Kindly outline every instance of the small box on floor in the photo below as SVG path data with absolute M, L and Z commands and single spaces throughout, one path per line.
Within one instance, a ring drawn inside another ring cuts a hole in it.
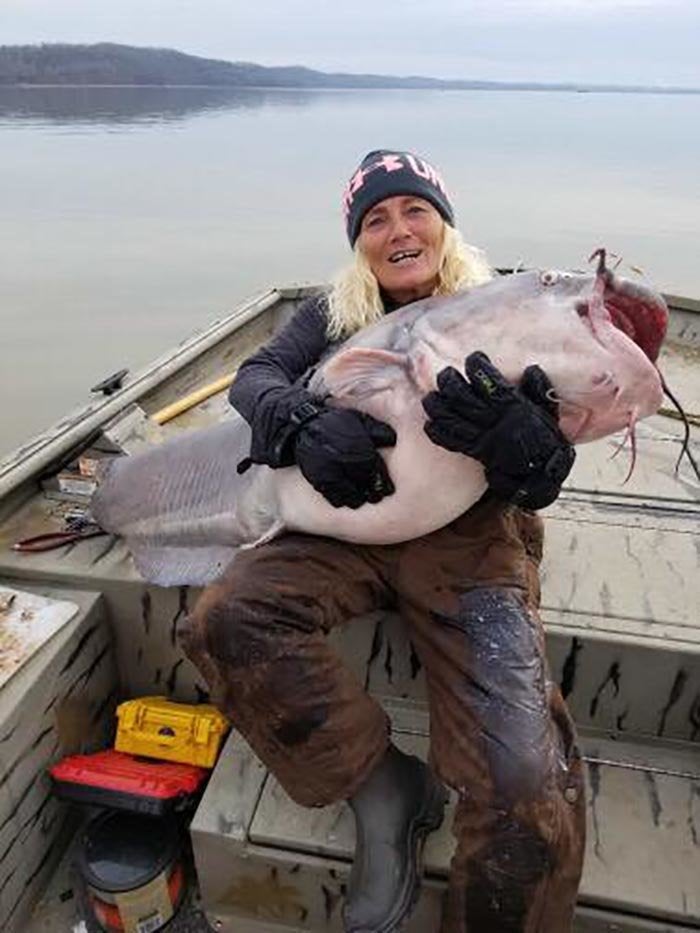
M 75 755 L 64 759 L 49 769 L 55 794 L 62 799 L 81 804 L 106 807 L 138 813 L 159 816 L 191 809 L 201 793 L 209 773 L 206 769 L 188 764 L 140 760 L 131 755 L 110 749 L 89 755 Z
M 115 747 L 118 751 L 160 759 L 185 763 L 210 768 L 215 764 L 221 744 L 229 728 L 228 720 L 214 707 L 207 704 L 192 705 L 177 703 L 162 697 L 144 697 L 121 703 L 117 710 L 118 726 Z

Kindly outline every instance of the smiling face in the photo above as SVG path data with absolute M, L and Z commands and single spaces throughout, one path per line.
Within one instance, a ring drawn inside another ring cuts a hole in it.
M 391 299 L 402 305 L 431 295 L 438 281 L 444 225 L 444 219 L 431 203 L 418 197 L 401 195 L 384 199 L 369 210 L 363 218 L 358 239 L 358 245 L 380 285 Z

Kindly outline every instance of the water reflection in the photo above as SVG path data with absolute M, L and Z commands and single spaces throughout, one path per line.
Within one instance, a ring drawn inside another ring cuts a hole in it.
M 107 125 L 158 124 L 183 121 L 195 115 L 220 111 L 253 110 L 271 106 L 277 108 L 296 108 L 307 107 L 323 98 L 323 94 L 303 90 L 251 89 L 212 87 L 47 87 L 0 87 L 0 123 L 18 122 L 64 125 L 78 124 L 103 126 Z

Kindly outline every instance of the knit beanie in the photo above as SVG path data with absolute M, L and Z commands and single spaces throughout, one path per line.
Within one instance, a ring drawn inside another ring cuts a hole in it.
M 439 212 L 447 223 L 454 227 L 454 215 L 443 180 L 437 171 L 426 161 L 413 153 L 388 150 L 374 150 L 367 154 L 350 180 L 343 195 L 343 204 L 348 238 L 353 246 L 359 234 L 363 217 L 373 206 L 386 198 L 400 195 L 420 197 L 431 203 Z

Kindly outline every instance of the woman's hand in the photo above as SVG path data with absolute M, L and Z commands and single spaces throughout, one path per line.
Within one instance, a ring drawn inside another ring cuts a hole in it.
M 478 460 L 484 465 L 489 488 L 497 497 L 530 509 L 543 508 L 555 500 L 575 460 L 575 451 L 557 426 L 558 405 L 548 396 L 552 386 L 546 374 L 536 365 L 527 368 L 518 387 L 512 386 L 484 353 L 476 352 L 467 357 L 465 364 L 467 379 L 451 366 L 438 373 L 436 391 L 429 393 L 422 402 L 428 417 L 424 430 L 433 442 L 449 450 L 466 454 Z
M 394 486 L 378 448 L 393 446 L 396 442 L 396 434 L 392 428 L 364 413 L 349 409 L 320 408 L 315 416 L 303 422 L 295 439 L 294 458 L 306 480 L 335 507 L 347 506 L 355 510 L 366 503 L 376 503 L 394 492 Z

